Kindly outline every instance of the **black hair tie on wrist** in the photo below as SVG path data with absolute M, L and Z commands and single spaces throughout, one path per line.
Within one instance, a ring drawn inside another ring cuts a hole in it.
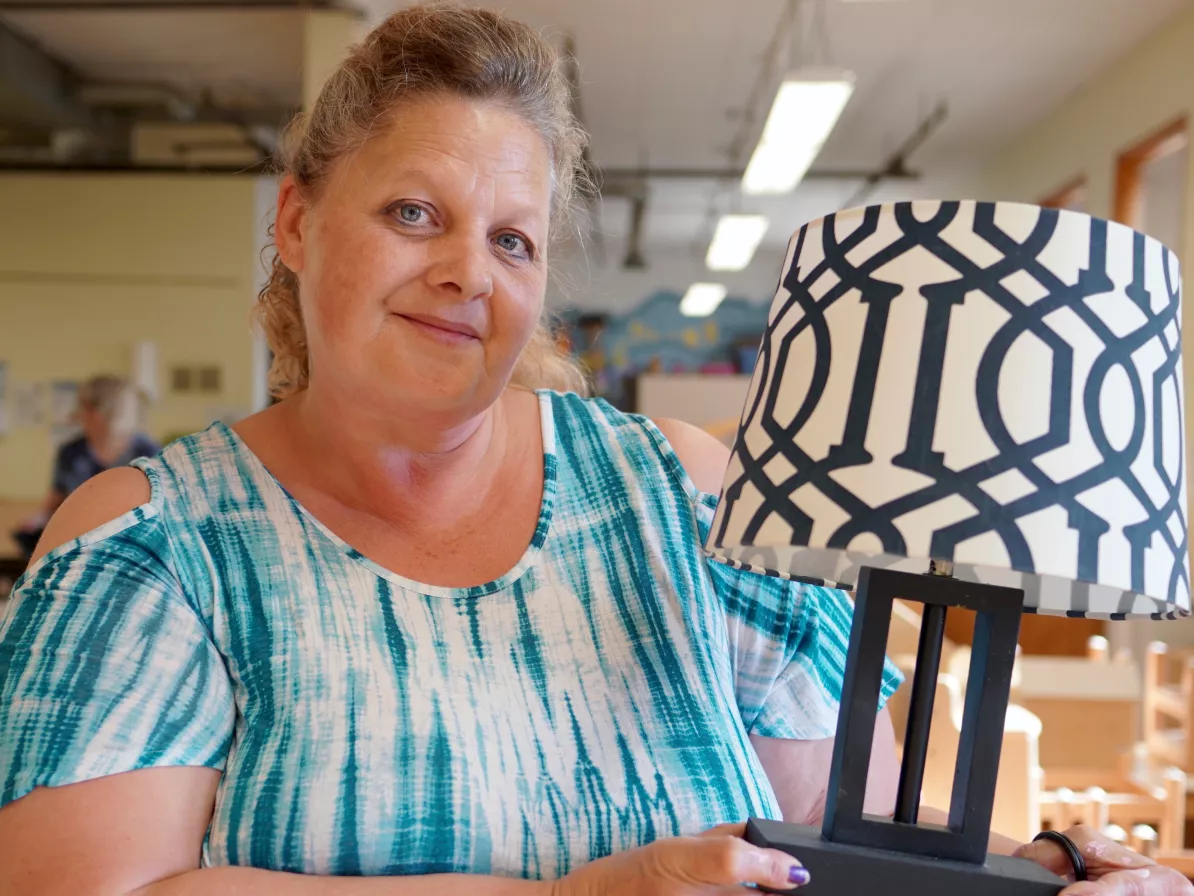
M 1076 882 L 1086 881 L 1088 877 L 1085 861 L 1077 847 L 1070 837 L 1058 831 L 1049 830 L 1041 832 L 1035 837 L 1033 842 L 1041 840 L 1048 840 L 1057 844 L 1065 851 L 1073 866 Z

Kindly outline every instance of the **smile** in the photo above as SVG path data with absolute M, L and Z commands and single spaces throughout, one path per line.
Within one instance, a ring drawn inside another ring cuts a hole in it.
M 450 321 L 426 315 L 394 314 L 420 333 L 447 345 L 459 345 L 480 341 L 480 335 L 474 328 L 466 323 Z

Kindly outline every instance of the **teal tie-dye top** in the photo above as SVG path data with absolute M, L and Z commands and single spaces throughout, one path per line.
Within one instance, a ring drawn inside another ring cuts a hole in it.
M 337 538 L 288 494 L 233 432 L 221 424 L 174 443 L 155 459 L 137 461 L 153 487 L 150 502 L 52 552 L 22 578 L 0 631 L 0 805 L 43 785 L 60 785 L 146 767 L 205 766 L 223 771 L 202 862 L 324 874 L 411 874 L 457 871 L 550 879 L 608 853 L 751 816 L 779 817 L 778 805 L 747 736 L 819 740 L 834 733 L 852 605 L 843 594 L 740 571 L 706 560 L 700 549 L 716 500 L 696 491 L 665 439 L 652 424 L 595 401 L 543 391 L 544 488 L 539 525 L 523 559 L 501 579 L 471 589 L 421 585 L 381 568 Z M 891 670 L 883 696 L 899 682 Z

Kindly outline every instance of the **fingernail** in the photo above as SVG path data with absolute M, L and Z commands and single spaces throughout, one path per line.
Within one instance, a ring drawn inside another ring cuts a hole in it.
M 806 885 L 810 882 L 811 878 L 809 872 L 804 867 L 798 866 L 792 866 L 789 871 L 788 876 L 788 881 L 798 887 Z

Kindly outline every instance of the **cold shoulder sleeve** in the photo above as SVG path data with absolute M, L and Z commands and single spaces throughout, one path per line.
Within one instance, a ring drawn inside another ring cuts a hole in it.
M 772 738 L 812 740 L 831 737 L 835 734 L 854 607 L 847 593 L 834 589 L 811 586 L 732 567 L 710 560 L 707 566 L 725 610 L 739 710 L 749 733 Z M 707 536 L 717 502 L 716 496 L 697 492 L 695 499 L 701 541 Z M 880 697 L 882 707 L 903 679 L 890 660 L 885 665 Z
M 199 766 L 222 770 L 232 737 L 236 711 L 227 671 L 209 633 L 209 621 L 188 597 L 175 572 L 168 534 L 153 505 L 148 503 L 48 554 L 21 578 L 0 628 L 0 805 L 8 804 L 40 786 L 59 786 L 146 767 Z

